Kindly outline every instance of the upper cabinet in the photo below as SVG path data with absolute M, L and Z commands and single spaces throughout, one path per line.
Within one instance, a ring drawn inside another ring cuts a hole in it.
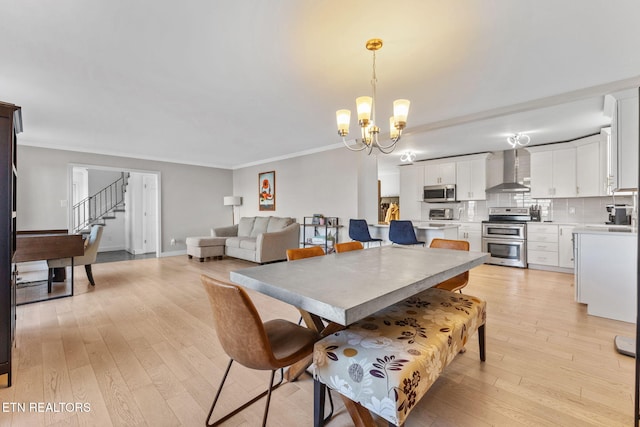
M 486 200 L 487 166 L 487 160 L 490 154 L 487 153 L 478 155 L 468 156 L 460 158 L 461 160 L 456 161 L 456 184 L 457 186 L 456 193 L 458 201 L 477 200 Z
M 531 176 L 531 198 L 561 198 L 576 197 L 577 193 L 576 176 L 576 147 L 568 144 L 554 144 L 542 146 L 526 147 L 531 154 L 530 158 Z
M 607 133 L 603 132 L 599 134 L 576 141 L 576 192 L 578 197 L 584 197 L 605 196 L 611 194 L 610 176 L 608 170 L 608 149 Z
M 638 129 L 639 125 L 638 118 L 639 113 L 638 96 L 638 89 L 632 89 L 615 93 L 611 95 L 615 101 L 613 104 L 611 134 L 612 144 L 616 146 L 617 150 L 617 184 L 616 188 L 620 190 L 637 189 L 638 185 L 638 156 L 639 136 Z
M 594 135 L 569 142 L 529 147 L 525 148 L 531 153 L 531 198 L 559 198 L 609 196 L 613 188 L 613 176 L 609 165 L 611 156 L 608 132 L 604 131 L 599 134 Z
M 456 163 L 450 159 L 446 161 L 438 160 L 424 162 L 424 185 L 456 184 Z
M 393 172 L 389 173 L 379 174 L 380 188 L 380 197 L 399 197 L 400 189 L 400 176 L 399 172 Z

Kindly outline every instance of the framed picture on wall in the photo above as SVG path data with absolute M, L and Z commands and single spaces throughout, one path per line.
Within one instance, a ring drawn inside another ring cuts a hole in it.
M 275 171 L 271 171 L 269 172 L 262 172 L 258 174 L 259 188 L 259 211 L 275 211 L 276 205 Z

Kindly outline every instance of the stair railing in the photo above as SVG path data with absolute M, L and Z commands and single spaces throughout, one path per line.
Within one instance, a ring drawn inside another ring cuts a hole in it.
M 93 195 L 86 198 L 77 203 L 73 207 L 73 232 L 77 233 L 94 223 L 99 221 L 119 207 L 124 206 L 124 201 L 125 191 L 129 174 L 123 172 L 118 179 Z

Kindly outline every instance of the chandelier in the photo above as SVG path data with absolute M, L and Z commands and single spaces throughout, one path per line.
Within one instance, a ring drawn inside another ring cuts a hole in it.
M 530 141 L 530 137 L 528 135 L 520 133 L 517 133 L 507 138 L 508 143 L 510 144 L 512 148 L 516 148 L 518 146 L 524 146 L 528 145 Z
M 350 151 L 361 151 L 367 149 L 370 155 L 374 147 L 378 148 L 381 153 L 388 154 L 395 150 L 396 143 L 401 139 L 402 131 L 406 125 L 410 101 L 405 99 L 398 99 L 393 102 L 394 115 L 389 119 L 390 129 L 390 143 L 386 145 L 380 143 L 378 139 L 380 128 L 376 126 L 375 119 L 376 85 L 377 81 L 376 74 L 376 51 L 382 47 L 383 43 L 381 39 L 369 39 L 366 44 L 366 48 L 373 53 L 373 67 L 371 84 L 372 86 L 372 96 L 363 96 L 356 98 L 358 121 L 361 131 L 361 140 L 356 139 L 356 144 L 350 146 L 345 138 L 349 131 L 349 127 L 351 111 L 346 109 L 338 110 L 336 113 L 338 133 L 343 139 L 343 143 Z

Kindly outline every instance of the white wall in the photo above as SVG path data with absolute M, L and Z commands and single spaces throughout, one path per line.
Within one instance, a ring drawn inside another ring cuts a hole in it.
M 294 216 L 301 224 L 304 216 L 311 216 L 315 213 L 339 217 L 341 224 L 347 226 L 349 218 L 365 218 L 365 215 L 373 215 L 369 220 L 377 221 L 377 175 L 374 157 L 369 157 L 364 153 L 356 153 L 343 149 L 337 149 L 235 170 L 233 174 L 233 196 L 243 196 L 243 205 L 239 207 L 239 216 Z M 276 211 L 258 211 L 258 173 L 272 171 L 276 171 Z M 348 227 L 340 229 L 340 241 L 348 241 Z M 224 217 L 231 223 L 231 207 L 227 207 Z M 375 198 L 370 201 L 366 198 L 375 193 Z M 367 183 L 361 182 L 361 176 Z
M 209 228 L 231 224 L 231 214 L 222 203 L 222 198 L 233 192 L 233 173 L 229 170 L 93 154 L 18 145 L 18 170 L 17 191 L 18 197 L 17 216 L 17 229 L 22 230 L 66 229 L 68 225 L 66 204 L 70 202 L 68 170 L 68 164 L 81 164 L 119 168 L 130 170 L 157 171 L 161 172 L 161 225 L 162 235 L 161 252 L 174 252 L 186 250 L 185 241 L 187 236 L 209 235 Z M 176 239 L 176 246 L 170 246 L 171 237 Z

